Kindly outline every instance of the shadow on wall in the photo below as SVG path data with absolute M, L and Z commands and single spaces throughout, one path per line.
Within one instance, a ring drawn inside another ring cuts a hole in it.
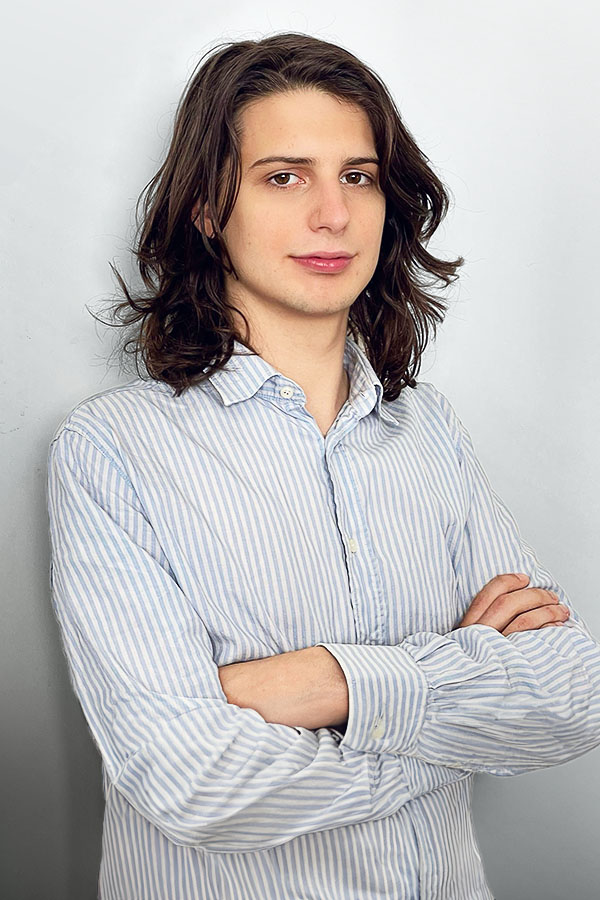
M 57 687 L 56 707 L 58 718 L 58 729 L 64 775 L 61 818 L 65 825 L 65 836 L 66 846 L 63 861 L 62 883 L 66 886 L 67 892 L 64 900 L 91 900 L 97 898 L 98 879 L 101 855 L 102 828 L 104 809 L 104 799 L 102 785 L 101 758 L 70 682 L 67 662 L 62 647 L 59 629 L 51 609 L 50 596 L 48 591 L 48 602 L 54 623 L 53 643 L 56 650 L 55 683 Z

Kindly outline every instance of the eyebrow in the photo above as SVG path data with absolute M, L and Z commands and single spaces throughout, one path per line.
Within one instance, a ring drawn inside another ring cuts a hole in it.
M 249 166 L 248 171 L 257 167 L 277 162 L 291 165 L 310 166 L 314 166 L 316 162 L 315 158 L 303 157 L 279 156 L 270 156 L 261 158 L 257 160 Z M 344 160 L 342 165 L 362 165 L 370 163 L 380 165 L 377 157 L 351 157 Z

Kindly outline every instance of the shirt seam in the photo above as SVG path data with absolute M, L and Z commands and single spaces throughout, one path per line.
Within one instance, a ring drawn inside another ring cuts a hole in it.
M 96 441 L 82 426 L 66 425 L 51 443 L 53 444 L 60 438 L 60 434 L 68 431 L 77 434 L 87 440 L 107 461 L 120 475 L 135 493 L 135 489 L 130 479 L 126 473 L 115 461 Z

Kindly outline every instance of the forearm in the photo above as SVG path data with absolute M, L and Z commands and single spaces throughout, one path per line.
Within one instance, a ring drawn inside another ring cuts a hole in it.
M 325 647 L 310 647 L 260 659 L 218 667 L 219 677 L 228 702 L 242 708 L 254 708 L 267 722 L 312 729 L 344 726 L 348 717 L 348 689 L 346 679 L 341 667 L 333 655 Z
M 380 754 L 393 753 L 419 758 L 426 763 L 497 775 L 513 775 L 567 762 L 600 744 L 600 647 L 581 623 L 571 621 L 562 628 L 529 630 L 504 636 L 491 626 L 475 624 L 444 634 L 423 631 L 409 635 L 397 645 L 327 644 L 345 671 L 350 688 L 349 719 L 341 746 L 355 751 Z

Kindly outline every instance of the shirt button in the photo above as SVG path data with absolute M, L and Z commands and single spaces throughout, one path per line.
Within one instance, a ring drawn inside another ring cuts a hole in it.
M 280 388 L 279 392 L 281 396 L 286 398 L 290 398 L 294 396 L 294 389 L 288 386 L 287 386 Z
M 381 715 L 376 721 L 374 727 L 371 729 L 370 736 L 373 739 L 381 739 L 384 735 L 384 721 Z
M 358 544 L 356 540 L 354 538 L 350 538 L 348 542 L 348 545 L 351 552 L 357 552 L 358 548 Z

